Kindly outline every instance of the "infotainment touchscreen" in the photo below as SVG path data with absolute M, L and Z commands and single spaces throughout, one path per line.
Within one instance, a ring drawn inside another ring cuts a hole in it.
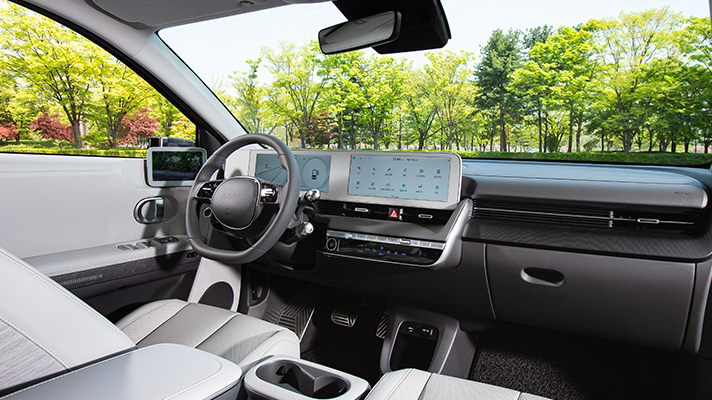
M 448 198 L 451 164 L 451 158 L 419 156 L 367 155 L 352 155 L 350 165 L 348 184 L 348 194 L 352 195 L 446 202 Z

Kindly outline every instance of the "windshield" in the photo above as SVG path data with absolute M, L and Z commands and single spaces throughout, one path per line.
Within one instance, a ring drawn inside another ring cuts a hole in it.
M 162 39 L 203 79 L 249 132 L 271 133 L 296 148 L 454 151 L 464 158 L 506 158 L 692 165 L 709 164 L 712 135 L 712 41 L 708 4 L 705 0 L 661 1 L 603 1 L 592 3 L 541 1 L 474 2 L 441 0 L 453 37 L 442 50 L 380 55 L 371 49 L 328 56 L 322 55 L 315 40 L 320 29 L 346 20 L 332 3 L 294 5 L 166 29 L 159 32 Z

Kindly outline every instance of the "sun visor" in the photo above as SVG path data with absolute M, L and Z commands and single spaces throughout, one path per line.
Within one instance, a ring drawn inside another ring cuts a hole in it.
M 367 17 L 389 11 L 398 11 L 402 15 L 400 34 L 397 40 L 383 45 L 373 47 L 379 54 L 386 54 L 442 48 L 451 37 L 450 29 L 440 0 L 338 0 L 333 2 L 341 12 L 349 21 Z

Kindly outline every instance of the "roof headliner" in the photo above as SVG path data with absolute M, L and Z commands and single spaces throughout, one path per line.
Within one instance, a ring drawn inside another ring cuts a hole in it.
M 148 28 L 154 31 L 167 27 L 212 19 L 297 3 L 312 3 L 323 2 L 328 0 L 197 0 L 84 0 L 90 5 L 118 20 L 135 28 L 144 29 Z

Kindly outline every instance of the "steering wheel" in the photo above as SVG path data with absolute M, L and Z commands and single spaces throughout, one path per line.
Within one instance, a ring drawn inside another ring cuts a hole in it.
M 297 162 L 289 148 L 280 140 L 273 136 L 262 134 L 247 134 L 238 137 L 224 144 L 208 159 L 199 172 L 190 190 L 186 210 L 186 228 L 189 241 L 195 251 L 206 258 L 227 263 L 245 263 L 253 261 L 260 257 L 273 247 L 285 231 L 295 212 L 299 200 L 300 178 Z M 210 180 L 213 175 L 233 152 L 247 145 L 256 143 L 271 146 L 277 153 L 281 165 L 287 172 L 288 178 L 284 187 L 265 182 L 251 176 L 238 176 L 220 180 Z M 210 211 L 203 214 L 225 230 L 237 235 L 248 232 L 258 218 L 265 205 L 273 205 L 279 208 L 270 225 L 258 240 L 247 249 L 238 251 L 218 249 L 210 246 L 202 241 L 200 230 L 200 206 L 209 203 Z

